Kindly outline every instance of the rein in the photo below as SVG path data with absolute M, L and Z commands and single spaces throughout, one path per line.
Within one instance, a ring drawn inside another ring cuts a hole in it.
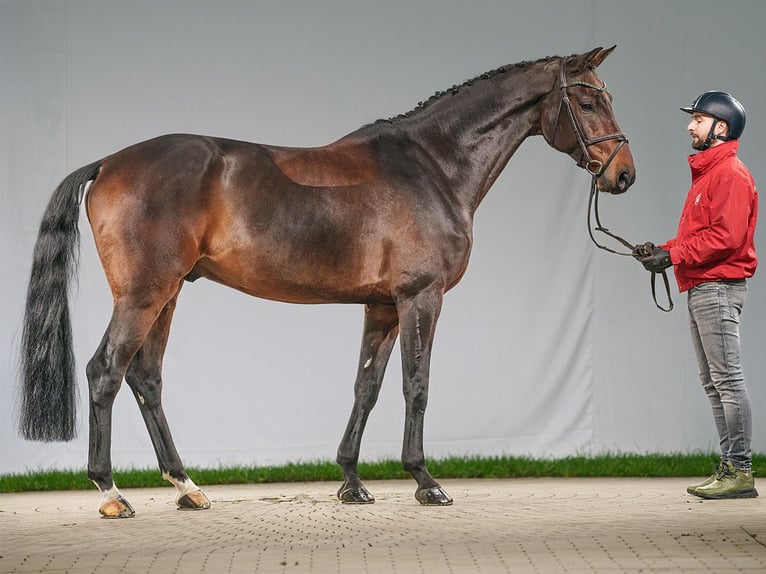
M 580 149 L 581 155 L 577 165 L 585 169 L 592 177 L 588 205 L 587 222 L 589 235 L 594 245 L 599 248 L 610 253 L 622 256 L 632 256 L 636 246 L 620 236 L 612 232 L 601 224 L 598 207 L 598 178 L 602 175 L 621 148 L 628 142 L 627 136 L 621 132 L 611 134 L 590 139 L 586 137 L 575 115 L 567 92 L 567 88 L 579 86 L 602 92 L 606 91 L 606 83 L 600 86 L 580 81 L 567 83 L 565 72 L 566 59 L 561 62 L 560 73 L 560 88 L 563 95 L 559 105 L 558 117 L 560 118 L 561 108 L 565 107 Z M 609 140 L 618 140 L 618 144 L 604 163 L 593 159 L 588 152 L 588 147 Z M 666 291 L 668 306 L 664 307 L 659 304 L 656 294 L 656 272 L 652 272 L 650 281 L 653 300 L 657 308 L 665 312 L 671 312 L 674 306 L 671 296 L 669 281 L 665 269 L 661 273 Z M 619 242 L 629 251 L 623 252 L 610 248 L 598 242 L 593 234 L 594 230 L 602 233 Z M 591 211 L 594 215 L 596 226 L 592 226 Z M 552 141 L 554 141 L 558 128 L 557 124 Z
M 622 256 L 632 256 L 636 246 L 620 236 L 612 232 L 601 224 L 598 208 L 598 196 L 599 192 L 597 186 L 598 175 L 592 175 L 588 206 L 588 214 L 587 219 L 589 236 L 596 247 L 610 253 Z M 656 307 L 662 311 L 670 313 L 674 307 L 671 295 L 669 282 L 666 270 L 662 270 L 661 273 L 668 303 L 666 308 L 658 303 L 656 292 L 656 280 L 657 272 L 652 271 L 650 280 L 651 290 L 653 301 Z M 612 238 L 620 243 L 630 251 L 628 252 L 623 252 L 612 249 L 598 242 L 594 236 L 593 232 L 594 230 L 602 233 Z M 595 215 L 596 228 L 593 227 L 591 221 L 591 212 Z

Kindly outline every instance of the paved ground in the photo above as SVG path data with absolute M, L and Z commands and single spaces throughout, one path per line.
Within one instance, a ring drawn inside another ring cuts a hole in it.
M 105 520 L 97 516 L 98 495 L 95 491 L 11 494 L 0 494 L 0 573 L 35 572 L 107 573 L 219 573 L 234 572 L 295 573 L 340 573 L 651 572 L 766 572 L 766 497 L 734 501 L 702 501 L 684 493 L 688 479 L 528 479 L 520 480 L 445 480 L 443 485 L 456 501 L 452 507 L 422 507 L 413 499 L 414 481 L 371 481 L 368 486 L 378 500 L 374 505 L 354 506 L 340 504 L 333 496 L 338 484 L 321 482 L 209 487 L 205 489 L 214 506 L 208 511 L 176 511 L 172 488 L 124 489 L 123 493 L 137 511 L 133 519 Z

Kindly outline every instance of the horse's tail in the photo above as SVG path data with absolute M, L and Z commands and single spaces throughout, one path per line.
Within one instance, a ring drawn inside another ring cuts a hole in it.
M 77 392 L 72 335 L 68 298 L 70 281 L 77 271 L 80 237 L 78 222 L 85 184 L 96 177 L 101 166 L 99 161 L 76 170 L 64 179 L 54 193 L 44 213 L 34 251 L 31 275 L 28 287 L 21 347 L 21 385 L 19 431 L 25 439 L 44 441 L 68 441 L 75 437 Z

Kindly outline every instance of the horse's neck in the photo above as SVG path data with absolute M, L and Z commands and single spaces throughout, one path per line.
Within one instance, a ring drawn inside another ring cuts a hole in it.
M 527 137 L 540 133 L 540 115 L 539 104 L 543 96 L 550 91 L 556 79 L 530 75 L 535 71 L 530 69 L 516 71 L 482 80 L 480 84 L 459 90 L 457 94 L 443 96 L 402 125 L 441 171 L 448 184 L 447 188 L 457 202 L 472 215 L 511 157 Z

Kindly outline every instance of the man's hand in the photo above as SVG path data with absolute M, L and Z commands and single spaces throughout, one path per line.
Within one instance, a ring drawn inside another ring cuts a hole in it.
M 640 261 L 644 258 L 648 257 L 654 253 L 657 247 L 651 242 L 647 242 L 643 244 L 636 245 L 632 252 L 633 257 Z
M 641 258 L 639 260 L 646 270 L 657 273 L 661 272 L 667 268 L 672 266 L 672 264 L 669 251 L 661 248 L 655 248 L 653 252 L 649 255 Z

